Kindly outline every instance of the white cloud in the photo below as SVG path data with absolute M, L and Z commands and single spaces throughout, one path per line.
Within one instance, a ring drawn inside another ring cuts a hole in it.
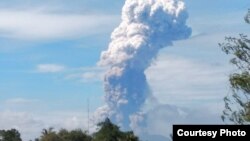
M 84 72 L 82 73 L 78 73 L 70 74 L 66 76 L 66 79 L 70 79 L 70 80 L 74 79 L 72 80 L 77 80 L 77 81 L 85 83 L 90 82 L 97 82 L 102 80 L 102 78 L 103 74 L 100 72 Z
M 22 138 L 26 140 L 32 139 L 34 139 L 30 137 L 34 137 L 37 136 L 37 132 L 39 133 L 41 131 L 37 131 L 42 129 L 41 127 L 44 127 L 44 122 L 36 118 L 32 115 L 28 113 L 24 112 L 3 111 L 1 112 L 0 110 L 0 124 L 1 129 L 9 129 L 14 128 L 18 130 L 22 133 Z
M 175 56 L 171 56 L 161 55 L 155 65 L 151 66 L 146 72 L 148 80 L 152 89 L 153 93 L 158 100 L 162 103 L 174 104 L 175 105 L 190 106 L 199 104 L 216 103 L 219 101 L 223 102 L 222 98 L 226 95 L 228 88 L 228 75 L 230 70 L 231 70 L 229 66 L 225 65 L 215 64 L 210 64 L 207 62 L 199 62 L 189 59 Z
M 102 81 L 104 74 L 104 68 L 98 67 L 86 67 L 84 68 L 72 69 L 72 73 L 71 71 L 68 75 L 66 75 L 65 79 L 71 80 L 75 80 L 83 83 L 95 82 L 99 82 Z
M 45 11 L 37 10 L 21 10 L 4 9 L 0 11 L 0 37 L 13 38 L 31 40 L 49 39 L 66 38 L 78 37 L 81 36 L 102 33 L 112 29 L 118 18 L 114 15 L 94 14 L 83 15 L 77 14 L 61 14 L 49 13 Z
M 60 65 L 56 64 L 41 64 L 37 65 L 37 69 L 36 67 L 37 72 L 44 73 L 52 73 L 61 72 L 65 70 L 65 66 Z
M 147 126 L 143 128 L 144 127 L 141 127 L 144 132 L 141 133 L 147 133 L 153 135 L 160 135 L 165 137 L 169 137 L 169 136 L 172 132 L 172 125 L 175 124 L 221 124 L 222 120 L 220 119 L 220 115 L 213 113 L 213 112 L 202 109 L 196 110 L 169 105 L 165 104 L 166 105 L 159 105 L 154 108 L 146 113 L 145 122 Z
M 87 114 L 82 112 L 57 111 L 57 112 L 50 111 L 46 113 L 42 114 L 43 113 L 37 114 L 36 114 L 28 112 L 24 112 L 10 111 L 6 110 L 4 111 L 0 111 L 0 128 L 3 129 L 9 129 L 13 128 L 18 129 L 21 133 L 23 141 L 24 140 L 28 140 L 40 137 L 42 129 L 52 127 L 56 130 L 58 130 L 62 128 L 67 128 L 65 129 L 71 130 L 80 128 L 84 130 L 87 130 Z M 91 130 L 94 130 L 95 128 L 91 122 L 90 124 Z

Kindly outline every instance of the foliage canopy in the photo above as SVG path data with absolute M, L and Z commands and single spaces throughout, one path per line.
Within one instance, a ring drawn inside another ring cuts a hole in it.
M 233 57 L 230 61 L 237 69 L 235 72 L 230 75 L 229 80 L 232 91 L 232 95 L 229 95 L 224 98 L 225 105 L 225 109 L 223 112 L 222 119 L 223 121 L 227 120 L 231 121 L 236 124 L 248 124 L 250 121 L 250 98 L 249 100 L 250 94 L 250 40 L 246 35 L 242 34 L 240 34 L 238 38 L 232 37 L 227 37 L 225 38 L 226 42 L 224 43 L 219 44 L 219 45 L 225 53 L 230 55 Z M 250 24 L 250 9 L 245 17 L 245 19 L 246 23 Z

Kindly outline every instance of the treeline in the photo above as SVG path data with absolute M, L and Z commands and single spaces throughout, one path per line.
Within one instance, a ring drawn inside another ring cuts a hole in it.
M 44 129 L 42 130 L 41 135 L 40 137 L 34 139 L 33 141 L 139 141 L 139 139 L 137 136 L 136 137 L 132 131 L 125 132 L 121 131 L 119 127 L 111 122 L 108 118 L 98 124 L 99 130 L 96 132 L 92 134 L 88 134 L 88 132 L 80 129 L 69 131 L 65 129 L 62 129 L 58 131 L 57 132 L 52 129 L 54 128 Z M 16 129 L 12 129 L 10 130 L 0 130 L 0 141 L 22 141 L 21 136 L 21 134 Z

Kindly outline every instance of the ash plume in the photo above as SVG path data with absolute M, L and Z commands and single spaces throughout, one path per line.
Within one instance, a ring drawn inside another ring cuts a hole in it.
M 177 0 L 126 0 L 125 4 L 122 10 L 122 20 L 120 24 L 113 32 L 111 36 L 111 41 L 107 50 L 102 52 L 99 64 L 108 68 L 108 69 L 104 77 L 105 99 L 106 105 L 98 109 L 97 112 L 102 114 L 100 116 L 107 116 L 118 123 L 125 129 L 129 129 L 129 125 L 135 124 L 133 120 L 142 120 L 141 109 L 147 98 L 151 96 L 150 88 L 149 88 L 144 71 L 150 66 L 153 59 L 156 58 L 159 50 L 164 47 L 171 46 L 174 41 L 188 38 L 191 33 L 191 29 L 186 25 L 186 21 L 189 16 L 185 10 L 184 2 Z

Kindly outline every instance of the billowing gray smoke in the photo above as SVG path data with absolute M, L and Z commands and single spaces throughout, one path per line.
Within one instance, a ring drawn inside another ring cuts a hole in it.
M 145 102 L 146 98 L 150 96 L 151 94 L 144 71 L 150 66 L 152 60 L 156 57 L 159 50 L 164 47 L 171 46 L 173 41 L 178 40 L 185 39 L 189 37 L 191 33 L 191 29 L 185 24 L 188 17 L 183 1 L 173 0 L 126 0 L 125 4 L 122 11 L 122 21 L 118 27 L 113 31 L 108 49 L 101 54 L 100 64 L 103 66 L 108 67 L 104 80 L 105 94 L 106 92 L 105 99 L 106 105 L 98 110 L 118 123 L 120 123 L 123 128 L 128 129 L 131 123 L 130 119 L 141 111 L 141 108 Z

